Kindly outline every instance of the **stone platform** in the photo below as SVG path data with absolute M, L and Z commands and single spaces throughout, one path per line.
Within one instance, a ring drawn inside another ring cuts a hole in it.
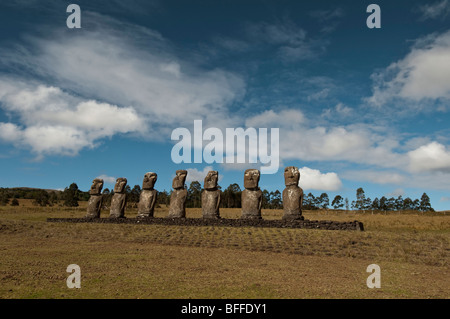
M 191 226 L 216 226 L 239 227 L 261 227 L 284 228 L 320 229 L 327 230 L 343 230 L 364 231 L 363 222 L 355 221 L 345 222 L 317 220 L 299 220 L 295 221 L 254 219 L 227 219 L 223 218 L 215 219 L 191 218 L 48 218 L 47 222 L 89 223 L 120 224 L 153 225 L 151 224 L 162 225 Z

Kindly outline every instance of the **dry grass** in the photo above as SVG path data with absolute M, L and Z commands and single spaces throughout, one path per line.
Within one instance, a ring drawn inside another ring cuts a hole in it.
M 0 298 L 446 298 L 450 297 L 449 255 L 450 217 L 442 214 L 430 216 L 419 214 L 392 214 L 380 215 L 328 212 L 304 212 L 306 219 L 357 220 L 364 222 L 366 232 L 260 228 L 200 227 L 151 225 L 46 223 L 47 217 L 84 217 L 85 203 L 79 208 L 71 209 L 58 207 L 38 208 L 27 205 L 16 207 L 0 207 Z M 366 287 L 366 267 L 373 263 L 380 265 L 382 273 L 382 288 L 373 290 Z M 73 263 L 80 265 L 82 272 L 82 289 L 68 289 L 65 282 L 68 275 L 66 266 Z M 223 209 L 221 215 L 227 218 L 239 218 L 240 209 Z M 268 210 L 262 212 L 265 219 L 279 219 L 282 211 Z M 188 209 L 187 217 L 200 217 L 201 209 Z M 167 207 L 157 208 L 155 216 L 162 217 L 167 215 Z M 132 209 L 125 214 L 133 218 L 137 211 Z M 109 215 L 105 210 L 102 217 Z

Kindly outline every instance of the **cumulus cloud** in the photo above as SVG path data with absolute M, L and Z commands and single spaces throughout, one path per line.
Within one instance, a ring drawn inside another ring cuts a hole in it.
M 374 81 L 373 94 L 367 101 L 372 105 L 377 106 L 381 106 L 396 99 L 402 99 L 411 102 L 418 102 L 426 100 L 450 99 L 450 31 L 439 35 L 434 34 L 418 40 L 408 55 L 404 58 L 392 64 L 382 71 L 371 75 Z
M 385 194 L 386 197 L 395 197 L 395 198 L 400 196 L 404 196 L 405 194 L 405 193 L 404 189 L 400 188 L 397 188 L 399 189 L 396 189 L 389 193 Z
M 410 160 L 410 168 L 412 172 L 433 171 L 443 172 L 450 173 L 450 150 L 447 150 L 445 146 L 439 143 L 435 142 L 430 143 L 422 146 L 412 151 L 408 152 L 408 156 Z
M 398 167 L 403 162 L 403 158 L 393 150 L 394 141 L 390 141 L 385 135 L 384 139 L 370 128 L 346 126 L 329 127 L 321 126 L 317 127 L 305 128 L 300 127 L 296 130 L 284 131 L 281 132 L 280 152 L 285 159 L 300 159 L 309 161 L 340 160 L 363 164 L 371 164 L 383 167 Z
M 80 34 L 72 33 L 69 38 L 61 31 L 49 30 L 49 35 L 44 37 L 26 36 L 20 46 L 3 47 L 0 51 L 0 64 L 20 70 L 15 78 L 0 74 L 0 106 L 13 117 L 14 122 L 2 126 L 2 132 L 9 134 L 1 139 L 29 148 L 40 156 L 47 154 L 75 155 L 82 149 L 95 147 L 98 140 L 120 133 L 139 133 L 142 139 L 170 141 L 170 132 L 177 127 L 193 123 L 193 119 L 203 119 L 205 123 L 224 124 L 234 119 L 227 117 L 229 105 L 239 99 L 245 91 L 245 84 L 239 75 L 217 68 L 207 69 L 199 67 L 188 59 L 179 55 L 170 42 L 153 30 L 124 23 L 90 12 L 84 12 L 83 24 L 90 27 Z M 33 79 L 46 79 L 46 84 Z
M 109 176 L 104 174 L 101 175 L 95 178 L 103 179 L 104 183 L 115 184 L 116 182 L 116 177 Z
M 329 123 L 319 126 L 314 126 L 312 120 L 305 117 L 303 113 L 296 109 L 286 109 L 279 111 L 267 111 L 246 119 L 246 125 L 256 127 L 279 127 L 279 151 L 281 160 L 324 161 L 347 161 L 355 163 L 376 165 L 382 167 L 401 167 L 405 165 L 405 156 L 394 151 L 399 143 L 395 137 L 390 137 L 385 130 L 365 124 L 358 125 L 354 124 L 345 126 L 334 126 Z
M 308 167 L 304 167 L 299 169 L 301 178 L 300 177 L 299 185 L 305 190 L 315 190 L 334 191 L 338 190 L 342 187 L 342 183 L 337 174 L 332 172 L 328 173 L 323 173 L 318 170 L 309 168 Z
M 9 49 L 5 47 L 1 52 L 3 64 L 26 66 L 28 70 L 51 79 L 61 87 L 73 90 L 79 94 L 122 106 L 133 106 L 145 119 L 151 125 L 164 126 L 210 116 L 217 117 L 227 110 L 227 106 L 245 92 L 245 84 L 239 75 L 220 69 L 203 69 L 177 53 L 172 44 L 155 31 L 140 27 L 129 25 L 97 14 L 85 12 L 83 22 L 90 25 L 88 31 L 68 37 L 63 33 L 52 32 L 50 37 L 27 37 L 24 45 L 28 50 Z
M 81 149 L 94 147 L 99 140 L 121 133 L 141 132 L 145 131 L 145 125 L 136 112 L 132 107 L 120 107 L 106 103 L 102 103 L 92 100 L 84 100 L 63 91 L 59 88 L 18 81 L 10 78 L 0 78 L 0 97 L 1 107 L 14 118 L 18 119 L 19 124 L 11 123 L 0 123 L 0 139 L 20 147 L 30 148 L 40 158 L 45 155 L 76 155 Z
M 202 184 L 208 172 L 214 170 L 212 166 L 207 166 L 202 169 L 204 170 L 199 170 L 196 168 L 190 168 L 186 169 L 188 172 L 186 179 L 186 183 L 190 183 L 194 181 L 198 181 Z M 219 182 L 223 177 L 223 175 L 219 173 Z

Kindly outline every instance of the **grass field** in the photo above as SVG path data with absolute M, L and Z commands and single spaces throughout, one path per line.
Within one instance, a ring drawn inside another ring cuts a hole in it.
M 269 228 L 197 227 L 153 225 L 49 223 L 45 220 L 50 217 L 85 217 L 85 202 L 78 208 L 49 207 L 43 208 L 31 206 L 26 200 L 20 200 L 20 207 L 0 206 L 0 298 L 261 298 L 450 298 L 450 216 L 442 213 L 425 214 L 419 213 L 394 213 L 380 214 L 325 211 L 303 212 L 306 219 L 349 221 L 357 220 L 364 222 L 365 232 Z M 67 274 L 66 269 L 70 263 L 81 266 L 81 289 L 69 289 L 66 285 Z M 365 282 L 370 274 L 365 271 L 369 264 L 378 264 L 381 269 L 381 289 L 369 289 Z M 263 219 L 279 219 L 283 212 L 279 210 L 263 210 Z M 221 215 L 226 218 L 239 218 L 240 209 L 221 209 Z M 201 217 L 201 209 L 187 209 L 187 217 Z M 167 215 L 167 208 L 158 208 L 154 216 L 161 217 Z M 126 211 L 127 218 L 136 217 L 136 209 Z M 108 217 L 108 212 L 103 210 L 102 217 Z

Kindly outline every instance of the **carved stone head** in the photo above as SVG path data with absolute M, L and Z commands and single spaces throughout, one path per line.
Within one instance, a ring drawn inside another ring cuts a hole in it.
M 98 195 L 100 194 L 103 187 L 103 183 L 104 183 L 103 179 L 95 178 L 92 183 L 89 193 L 91 195 Z
M 176 172 L 176 176 L 174 177 L 172 185 L 173 189 L 180 189 L 184 188 L 185 180 L 186 180 L 187 172 L 186 170 L 177 170 Z
M 217 188 L 218 178 L 218 172 L 216 171 L 209 171 L 207 175 L 204 180 L 204 189 L 209 190 L 214 190 Z
M 260 177 L 260 171 L 256 169 L 247 169 L 244 174 L 244 187 L 247 189 L 257 189 Z
M 285 184 L 286 186 L 290 186 L 294 185 L 298 186 L 299 181 L 300 177 L 300 173 L 297 167 L 291 166 L 290 167 L 286 167 L 284 172 Z
M 142 189 L 153 189 L 154 186 L 157 180 L 157 174 L 152 172 L 147 172 L 144 176 Z
M 116 183 L 114 187 L 114 193 L 124 193 L 126 185 L 127 185 L 127 179 L 125 178 L 117 178 Z

